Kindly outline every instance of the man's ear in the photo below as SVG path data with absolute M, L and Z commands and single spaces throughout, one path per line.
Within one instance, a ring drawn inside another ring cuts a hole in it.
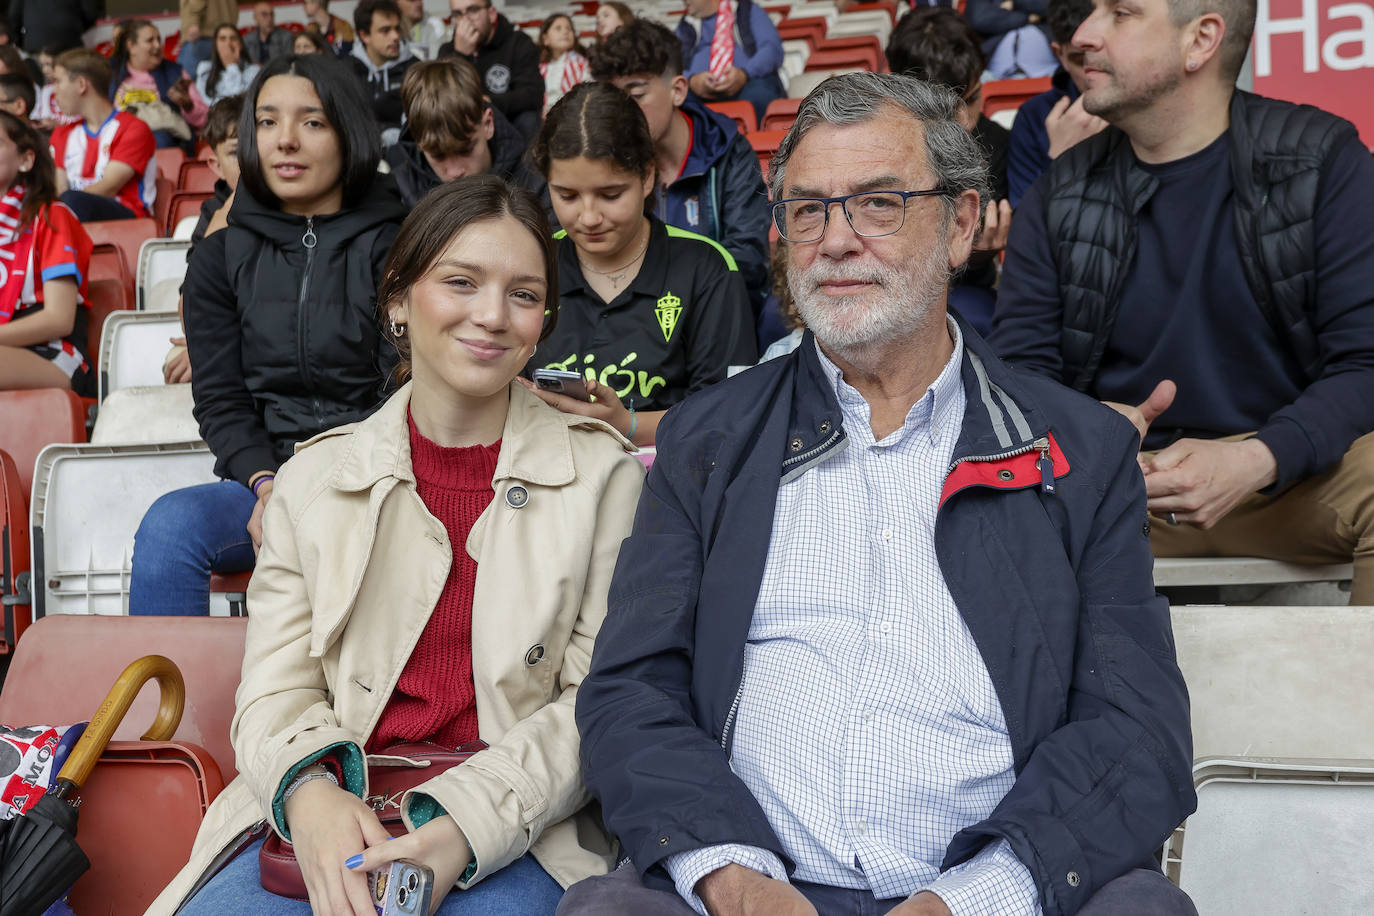
M 212 156 L 206 161 L 209 168 L 218 180 L 224 180 L 224 175 L 219 163 L 217 156 Z
M 480 128 L 485 139 L 489 141 L 494 137 L 494 115 L 492 106 L 487 106 L 484 110 Z
M 949 222 L 948 240 L 949 246 L 949 265 L 952 270 L 966 263 L 971 254 L 974 240 L 980 228 L 983 205 L 977 192 L 969 188 L 954 198 L 954 213 Z
M 675 108 L 681 107 L 687 98 L 689 87 L 687 78 L 681 74 L 676 74 L 671 80 L 669 85 L 672 102 Z
M 1185 40 L 1183 50 L 1187 72 L 1196 72 L 1202 70 L 1210 61 L 1219 56 L 1220 49 L 1225 37 L 1227 27 L 1224 18 L 1216 13 L 1205 13 L 1192 22 L 1185 30 Z

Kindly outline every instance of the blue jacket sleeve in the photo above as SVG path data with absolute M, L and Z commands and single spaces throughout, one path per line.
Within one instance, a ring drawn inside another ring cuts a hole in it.
M 690 693 L 696 638 L 696 607 L 704 562 L 702 533 L 696 523 L 706 457 L 692 454 L 674 425 L 683 409 L 675 406 L 661 421 L 657 434 L 662 456 L 652 467 L 640 499 L 631 536 L 623 543 L 609 593 L 608 612 L 596 641 L 590 671 L 578 690 L 577 709 L 582 764 L 588 788 L 602 803 L 603 819 L 643 874 L 670 855 L 723 843 L 740 843 L 768 850 L 787 860 L 757 800 L 730 768 L 727 753 L 695 719 Z M 703 811 L 712 824 L 730 824 L 729 828 L 702 835 Z
M 1003 10 L 997 0 L 967 0 L 963 16 L 978 34 L 987 37 L 999 36 L 1028 24 L 1028 15 L 1034 10 L 1025 10 L 1018 5 L 1011 10 Z
M 775 72 L 781 67 L 783 60 L 783 53 L 780 35 L 763 7 L 757 3 L 751 5 L 750 22 L 756 46 L 753 56 L 748 56 L 742 46 L 736 48 L 735 63 L 753 80 Z
M 1009 202 L 1013 208 L 1019 207 L 1021 200 L 1034 182 L 1048 167 L 1051 161 L 1049 154 L 1049 140 L 1045 124 L 1045 118 L 1058 100 L 1047 93 L 1030 100 L 1022 105 L 1012 126 L 1007 163 L 1008 193 Z
M 1018 773 L 1015 784 L 987 819 L 960 832 L 951 843 L 943 868 L 969 858 L 990 839 L 1005 838 L 1034 875 L 1047 916 L 1072 913 L 1093 891 L 1130 869 L 1151 863 L 1154 850 L 1197 805 L 1191 774 L 1192 752 L 1188 694 L 1175 658 L 1168 603 L 1154 591 L 1143 480 L 1136 462 L 1138 438 L 1124 419 L 1102 408 L 1097 466 L 1079 465 L 1093 476 L 1101 498 L 1082 538 L 1076 571 L 1079 606 L 1078 636 L 1062 725 L 1036 746 Z
M 768 241 L 771 218 L 771 207 L 756 154 L 744 134 L 736 134 L 720 166 L 721 243 L 735 259 L 756 314 L 771 290 L 771 266 Z
M 695 35 L 694 43 L 688 39 L 692 31 L 684 23 L 680 25 L 677 34 L 683 40 L 684 60 L 684 76 L 689 78 L 709 69 L 710 43 L 711 35 L 707 32 L 713 32 L 714 16 L 700 23 L 699 31 Z
M 1060 344 L 1062 313 L 1057 267 L 1048 233 L 1043 195 L 1044 181 L 1038 181 L 1024 196 L 1012 222 L 989 342 L 1000 358 L 1019 367 L 1061 381 L 1063 366 Z
M 1354 135 L 1347 143 L 1333 153 L 1322 171 L 1315 217 L 1317 282 L 1315 300 L 1307 306 L 1323 363 L 1320 374 L 1293 403 L 1276 411 L 1256 436 L 1272 450 L 1278 463 L 1278 480 L 1272 489 L 1279 490 L 1296 481 L 1334 467 L 1355 439 L 1374 430 L 1374 351 L 1374 288 L 1369 281 L 1369 265 L 1374 263 L 1374 161 Z

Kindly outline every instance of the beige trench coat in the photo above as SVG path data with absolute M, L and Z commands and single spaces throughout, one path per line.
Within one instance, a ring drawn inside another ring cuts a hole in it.
M 574 712 L 576 689 L 587 672 L 620 542 L 628 535 L 644 474 L 625 441 L 603 423 L 557 412 L 515 383 L 493 482 L 495 498 L 477 521 L 464 547 L 478 563 L 472 626 L 473 670 L 480 734 L 491 748 L 419 787 L 454 817 L 476 855 L 475 884 L 529 851 L 564 887 L 613 865 L 614 846 L 587 805 Z M 280 471 L 264 519 L 265 540 L 248 592 L 250 619 L 231 735 L 240 774 L 210 806 L 187 864 L 147 911 L 154 916 L 174 913 L 217 854 L 266 818 L 287 771 L 324 748 L 343 742 L 361 746 L 372 732 L 446 582 L 455 546 L 418 497 L 411 466 L 407 421 L 409 385 L 364 422 L 324 433 L 302 446 Z

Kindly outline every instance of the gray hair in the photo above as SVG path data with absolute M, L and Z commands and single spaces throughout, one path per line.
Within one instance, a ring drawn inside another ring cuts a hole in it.
M 818 124 L 849 125 L 871 121 L 892 105 L 923 123 L 927 161 L 935 176 L 936 186 L 946 192 L 943 202 L 947 219 L 955 214 L 955 198 L 966 189 L 978 192 L 981 210 L 990 198 L 990 185 L 986 154 L 955 117 L 962 100 L 951 89 L 906 75 L 854 72 L 834 76 L 820 83 L 802 102 L 795 122 L 772 158 L 769 171 L 769 189 L 774 201 L 782 200 L 787 162 L 804 135 Z

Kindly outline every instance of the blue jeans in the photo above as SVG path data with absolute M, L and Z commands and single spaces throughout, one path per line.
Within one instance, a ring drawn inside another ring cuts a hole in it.
M 212 39 L 208 37 L 201 37 L 193 42 L 182 42 L 179 48 L 177 62 L 185 72 L 194 78 L 199 62 L 210 59 L 213 46 Z M 211 29 L 217 27 L 212 24 Z
M 131 572 L 130 613 L 134 615 L 209 615 L 209 576 L 212 571 L 224 573 L 252 571 L 255 557 L 246 527 L 257 501 L 250 490 L 233 480 L 179 489 L 163 495 L 149 507 L 136 533 Z
M 69 207 L 80 222 L 87 222 L 128 219 L 134 219 L 136 214 L 117 200 L 83 191 L 69 190 L 60 194 L 60 200 Z
M 531 855 L 526 854 L 468 890 L 454 889 L 447 894 L 435 916 L 552 916 L 563 894 L 561 886 L 547 874 Z M 311 908 L 308 902 L 279 897 L 261 887 L 258 863 L 259 843 L 250 847 L 234 859 L 182 908 L 178 916 L 310 916 Z

